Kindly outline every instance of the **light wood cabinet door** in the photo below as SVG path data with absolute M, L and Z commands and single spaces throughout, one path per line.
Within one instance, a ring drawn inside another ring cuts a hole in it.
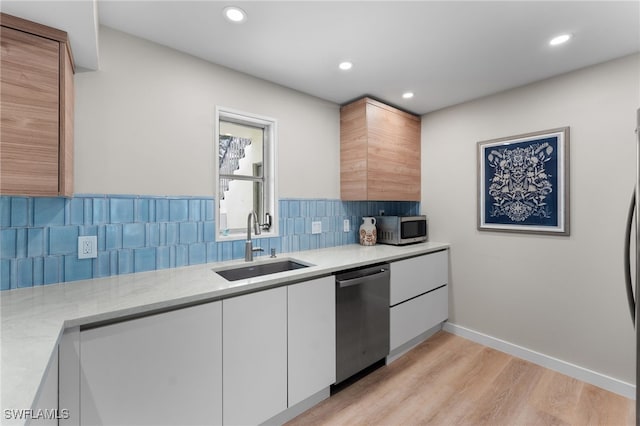
M 58 195 L 59 136 L 59 42 L 5 27 L 0 27 L 0 40 L 2 51 L 0 67 L 0 90 L 2 94 L 0 98 L 1 118 L 0 147 L 0 190 L 3 194 Z
M 213 425 L 222 424 L 222 302 L 213 302 L 86 330 L 80 331 L 80 425 Z
M 288 406 L 290 407 L 317 393 L 328 387 L 335 382 L 336 361 L 335 284 L 335 280 L 333 276 L 317 279 L 288 286 Z
M 363 98 L 341 108 L 341 200 L 366 200 L 419 201 L 421 196 L 421 165 L 420 118 L 369 98 Z
M 368 195 L 367 191 L 368 165 L 368 132 L 367 127 L 366 104 L 364 100 L 341 107 L 340 126 L 340 162 L 341 200 L 362 200 L 367 199 Z
M 367 103 L 368 139 L 368 159 L 367 192 L 369 200 L 420 200 L 420 121 L 408 114 L 379 103 Z
M 223 300 L 223 386 L 223 424 L 228 425 L 258 425 L 287 409 L 287 287 L 279 287 L 272 289 L 253 293 Z
M 61 45 L 61 66 L 64 72 L 61 81 L 60 114 L 61 112 L 60 127 L 59 172 L 59 189 L 60 195 L 69 196 L 73 195 L 74 189 L 74 125 L 75 103 L 74 67 L 70 51 Z
M 73 159 L 74 67 L 67 36 L 65 32 L 6 14 L 0 13 L 0 91 L 2 95 L 0 99 L 0 193 L 9 195 L 50 196 L 62 195 L 70 197 L 73 193 Z

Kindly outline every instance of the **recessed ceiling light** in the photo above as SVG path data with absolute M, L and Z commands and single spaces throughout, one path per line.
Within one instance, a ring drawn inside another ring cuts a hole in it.
M 350 70 L 353 66 L 354 65 L 350 62 L 346 61 L 339 63 L 339 68 L 342 70 Z
M 243 9 L 232 6 L 224 8 L 223 13 L 227 20 L 236 23 L 240 23 L 245 21 L 247 16 Z
M 563 34 L 555 37 L 550 40 L 549 43 L 552 47 L 553 46 L 559 45 L 565 43 L 571 39 L 573 35 L 569 34 Z
M 412 92 L 406 92 L 402 94 L 402 97 L 405 99 L 409 99 L 414 97 L 414 93 Z

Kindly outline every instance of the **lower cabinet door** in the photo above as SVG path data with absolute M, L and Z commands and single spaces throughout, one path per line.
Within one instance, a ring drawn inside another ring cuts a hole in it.
M 317 279 L 288 286 L 288 403 L 290 407 L 326 388 L 335 382 L 336 365 L 335 284 L 335 280 L 332 276 Z
M 59 409 L 58 398 L 58 365 L 59 361 L 57 347 L 53 354 L 47 368 L 47 372 L 44 377 L 40 387 L 40 394 L 37 400 L 34 404 L 33 409 L 37 415 L 28 423 L 31 426 L 50 426 L 58 425 L 58 419 L 63 420 L 69 417 L 70 413 L 65 409 Z
M 256 425 L 264 422 L 287 408 L 287 289 L 285 286 L 223 300 L 223 424 L 228 425 Z
M 222 423 L 222 302 L 213 302 L 91 329 L 80 331 L 80 425 L 213 425 Z
M 425 332 L 444 321 L 448 318 L 448 287 L 444 286 L 430 292 L 395 306 L 390 309 L 390 350 L 394 350 L 403 344 Z

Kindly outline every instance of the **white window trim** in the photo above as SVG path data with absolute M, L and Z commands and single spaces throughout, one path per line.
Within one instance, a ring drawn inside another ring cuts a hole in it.
M 261 235 L 252 234 L 252 238 L 270 238 L 279 236 L 279 224 L 277 172 L 277 120 L 269 117 L 241 111 L 217 105 L 215 109 L 214 152 L 214 180 L 215 208 L 215 242 L 228 241 L 246 240 L 246 230 L 241 233 L 235 233 L 228 235 L 222 235 L 220 231 L 220 210 L 219 206 L 220 200 L 219 164 L 218 157 L 220 135 L 219 131 L 221 118 L 225 121 L 236 122 L 242 124 L 264 126 L 265 149 L 264 156 L 266 166 L 264 170 L 266 175 L 265 188 L 273 188 L 269 193 L 268 208 L 264 209 L 272 214 L 272 225 L 269 231 L 262 230 Z M 265 217 L 257 219 L 261 222 L 264 221 Z

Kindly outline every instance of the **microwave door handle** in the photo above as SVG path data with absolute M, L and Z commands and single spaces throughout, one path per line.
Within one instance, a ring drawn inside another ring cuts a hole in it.
M 634 190 L 629 207 L 628 212 L 626 226 L 624 254 L 624 264 L 625 284 L 629 308 L 633 324 L 635 325 L 636 321 L 635 314 L 635 310 L 636 303 L 634 298 L 632 278 L 631 277 L 631 248 L 632 228 L 632 224 L 634 216 L 634 212 L 636 207 L 636 190 L 634 187 Z M 636 268 L 640 266 L 636 264 Z M 638 249 L 636 246 L 636 252 Z

